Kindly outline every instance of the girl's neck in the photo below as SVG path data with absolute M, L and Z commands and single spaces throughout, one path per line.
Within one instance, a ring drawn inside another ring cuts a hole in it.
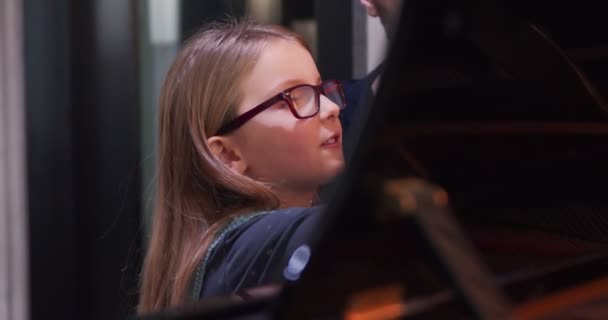
M 311 207 L 317 200 L 317 191 L 312 191 L 310 192 L 301 193 L 283 192 L 277 192 L 277 196 L 279 199 L 281 208 L 296 207 Z

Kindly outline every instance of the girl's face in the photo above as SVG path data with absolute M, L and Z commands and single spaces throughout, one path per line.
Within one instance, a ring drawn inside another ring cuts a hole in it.
M 339 119 L 340 107 L 321 94 L 319 114 L 311 118 L 297 119 L 282 101 L 258 114 L 234 132 L 230 136 L 246 165 L 243 173 L 259 181 L 270 183 L 280 194 L 314 193 L 319 186 L 327 183 L 338 174 L 344 164 L 342 145 L 342 131 Z M 237 114 L 242 114 L 284 90 L 299 84 L 317 85 L 321 83 L 320 75 L 309 52 L 298 43 L 284 40 L 275 40 L 266 46 L 253 70 L 244 80 L 241 90 L 242 98 Z

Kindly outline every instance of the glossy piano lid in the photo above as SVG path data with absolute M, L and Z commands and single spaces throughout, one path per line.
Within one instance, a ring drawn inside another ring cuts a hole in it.
M 447 189 L 458 217 L 468 226 L 492 224 L 496 228 L 513 226 L 601 243 L 608 242 L 608 220 L 603 213 L 607 211 L 608 153 L 605 148 L 608 137 L 608 110 L 605 103 L 608 92 L 608 32 L 600 27 L 604 20 L 601 5 L 593 1 L 540 1 L 530 4 L 524 1 L 405 1 L 399 28 L 391 46 L 377 96 L 369 104 L 360 106 L 345 142 L 349 160 L 346 173 L 334 187 L 330 198 L 327 224 L 336 226 L 360 223 L 365 227 L 373 217 L 374 201 L 366 199 L 368 180 L 399 176 L 419 176 Z
M 378 187 L 384 179 L 409 176 L 422 177 L 447 190 L 457 222 L 466 231 L 483 261 L 497 278 L 606 251 L 608 247 L 608 150 L 608 111 L 605 100 L 608 95 L 608 39 L 600 29 L 604 20 L 597 2 L 577 1 L 540 1 L 532 4 L 522 1 L 404 1 L 401 23 L 387 59 L 385 71 L 375 100 L 361 107 L 346 141 L 349 159 L 347 170 L 332 189 L 327 212 L 327 224 L 319 227 L 318 243 L 320 248 L 328 240 L 357 231 L 361 237 L 381 237 L 383 226 L 378 216 Z M 430 262 L 422 262 L 423 268 L 403 271 L 420 277 L 407 288 L 413 296 L 449 286 Z M 393 242 L 388 244 L 396 253 L 413 245 Z

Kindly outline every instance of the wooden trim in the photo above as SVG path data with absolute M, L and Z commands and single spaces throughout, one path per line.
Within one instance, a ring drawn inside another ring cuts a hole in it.
M 24 99 L 23 54 L 22 0 L 7 0 L 0 2 L 0 239 L 0 319 L 24 320 L 29 318 L 28 287 L 28 260 L 27 229 L 25 157 Z
M 608 295 L 608 277 L 605 277 L 565 290 L 555 293 L 531 302 L 525 303 L 515 307 L 514 312 L 515 319 L 525 320 L 530 319 L 544 319 L 549 316 L 558 314 L 574 307 L 583 305 L 590 302 L 600 299 L 605 299 Z

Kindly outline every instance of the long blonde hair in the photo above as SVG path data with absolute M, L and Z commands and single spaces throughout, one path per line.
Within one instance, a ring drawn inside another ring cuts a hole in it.
M 280 39 L 297 42 L 307 47 L 299 36 L 281 27 L 234 21 L 213 24 L 191 37 L 181 50 L 167 75 L 161 91 L 159 118 L 159 142 L 157 172 L 157 185 L 153 226 L 148 250 L 144 261 L 138 309 L 139 314 L 155 311 L 185 303 L 193 274 L 219 229 L 234 216 L 245 209 L 270 209 L 278 207 L 278 199 L 268 187 L 262 183 L 233 172 L 213 155 L 206 142 L 223 125 L 236 116 L 236 110 L 241 98 L 240 87 L 243 79 L 253 68 L 265 45 L 274 40 Z

